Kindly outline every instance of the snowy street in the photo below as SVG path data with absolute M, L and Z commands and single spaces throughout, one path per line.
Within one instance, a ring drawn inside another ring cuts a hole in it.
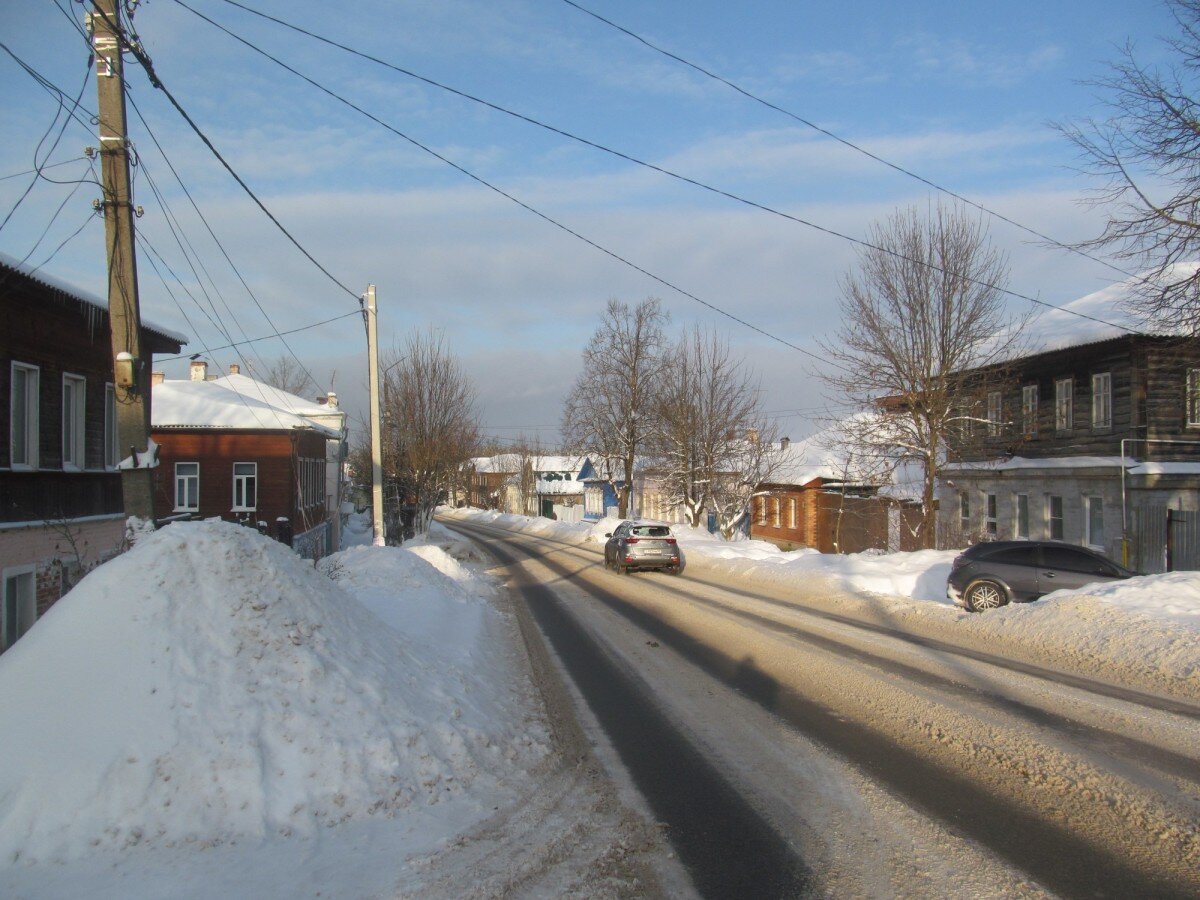
M 731 572 L 738 549 L 681 540 L 690 560 L 682 578 L 649 573 L 622 576 L 603 568 L 598 540 L 604 526 L 568 526 L 489 513 L 444 513 L 443 522 L 480 542 L 530 604 L 556 652 L 594 713 L 593 735 L 625 768 L 650 805 L 704 896 L 816 892 L 839 896 L 935 895 L 948 891 L 971 896 L 1194 895 L 1200 887 L 1200 706 L 1189 585 L 1158 584 L 1159 603 L 1131 599 L 1124 609 L 1076 596 L 974 617 L 945 606 L 846 590 L 846 572 L 782 579 L 776 566 L 752 574 Z M 900 578 L 900 560 L 841 560 L 859 577 Z M 666 788 L 651 743 L 662 734 L 683 748 Z M 570 657 L 583 643 L 608 667 L 603 679 L 580 679 Z M 610 714 L 615 681 L 638 693 L 649 709 L 626 700 L 623 712 Z M 1032 642 L 1026 620 L 1072 624 Z M 552 606 L 571 620 L 573 627 L 544 612 Z M 695 750 L 707 766 L 688 763 Z M 1131 598 L 1147 587 L 1129 585 Z

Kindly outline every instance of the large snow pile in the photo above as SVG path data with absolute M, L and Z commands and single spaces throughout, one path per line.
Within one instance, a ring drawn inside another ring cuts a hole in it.
M 96 850 L 142 845 L 203 846 L 291 834 L 307 834 L 348 820 L 395 814 L 408 806 L 426 807 L 532 766 L 545 752 L 538 730 L 521 716 L 522 703 L 501 680 L 457 668 L 419 628 L 401 635 L 339 585 L 283 546 L 236 525 L 214 522 L 174 524 L 141 540 L 131 551 L 96 570 L 49 611 L 37 626 L 0 658 L 0 728 L 7 750 L 0 772 L 0 859 L 8 864 L 80 857 Z M 387 616 L 383 585 L 396 595 L 426 562 L 408 551 L 388 548 L 360 578 L 380 586 L 374 606 Z M 484 638 L 499 614 L 443 577 L 439 588 L 456 596 L 440 626 Z M 356 579 L 336 556 L 329 570 L 348 582 Z M 421 553 L 449 568 L 456 562 L 433 547 Z M 533 736 L 517 737 L 504 729 L 507 720 Z M 461 657 L 479 644 L 462 637 Z

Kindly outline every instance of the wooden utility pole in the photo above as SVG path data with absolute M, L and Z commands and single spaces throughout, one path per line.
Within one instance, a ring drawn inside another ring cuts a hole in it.
M 109 304 L 119 456 L 131 455 L 135 467 L 121 469 L 124 514 L 150 521 L 154 519 L 151 468 L 139 464 L 138 453 L 146 453 L 149 439 L 148 366 L 143 354 L 134 243 L 134 211 L 131 204 L 129 153 L 123 75 L 122 43 L 116 0 L 93 0 L 94 11 L 87 15 L 95 55 L 103 190 L 102 209 L 105 221 Z
M 385 526 L 384 521 L 380 397 L 380 381 L 375 284 L 367 287 L 366 300 L 366 310 L 368 341 L 370 422 L 371 441 L 373 533 L 373 545 L 385 546 Z

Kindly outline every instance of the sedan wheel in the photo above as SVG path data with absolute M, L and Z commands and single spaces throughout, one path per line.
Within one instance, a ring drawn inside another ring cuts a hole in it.
M 970 584 L 965 593 L 965 598 L 969 609 L 976 612 L 1000 607 L 1007 604 L 1008 600 L 1005 591 L 997 582 L 982 580 Z

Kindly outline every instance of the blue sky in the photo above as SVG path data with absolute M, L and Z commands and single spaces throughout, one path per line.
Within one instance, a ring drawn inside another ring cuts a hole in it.
M 439 328 L 478 385 L 483 422 L 499 438 L 523 432 L 554 441 L 563 395 L 579 371 L 579 356 L 607 300 L 661 296 L 677 330 L 699 323 L 719 328 L 761 374 L 765 403 L 795 438 L 810 431 L 822 397 L 811 358 L 714 313 L 546 223 L 269 62 L 170 0 L 152 0 L 136 9 L 134 24 L 162 80 L 243 178 L 304 246 L 354 294 L 378 284 L 384 340 L 390 344 L 412 328 Z M 1102 212 L 1078 204 L 1092 184 L 1072 169 L 1073 152 L 1049 123 L 1101 113 L 1092 85 L 1128 39 L 1153 63 L 1173 22 L 1157 2 L 747 2 L 628 2 L 588 0 L 581 5 L 807 119 L 1035 229 L 1069 242 L 1101 230 Z M 318 3 L 246 0 L 246 5 L 433 79 L 707 184 L 856 237 L 897 207 L 937 201 L 927 188 L 640 45 L 560 0 Z M 189 5 L 461 166 L 655 275 L 791 343 L 814 352 L 837 328 L 838 279 L 855 265 L 852 244 L 664 177 L 282 29 L 219 0 L 187 0 Z M 142 232 L 175 274 L 139 264 L 144 316 L 194 335 L 189 348 L 221 366 L 258 363 L 286 352 L 277 338 L 242 350 L 207 350 L 236 339 L 295 328 L 355 309 L 356 301 L 307 262 L 251 203 L 134 64 L 127 69 L 134 101 L 270 321 L 261 314 L 206 232 L 133 109 L 130 133 L 144 162 L 136 181 Z M 39 264 L 76 229 L 84 228 L 46 263 L 45 271 L 99 294 L 104 290 L 102 221 L 88 218 L 96 187 L 37 183 L 0 233 L 0 252 Z M 21 0 L 0 5 L 0 41 L 71 96 L 84 84 L 87 47 L 62 10 L 81 22 L 84 8 L 68 0 Z M 1040 246 L 1022 232 L 994 220 L 991 239 L 1011 257 L 1011 288 L 1059 305 L 1109 284 L 1114 274 L 1096 263 Z M 58 104 L 2 53 L 0 177 L 28 171 Z M 353 317 L 287 339 L 317 377 L 358 407 L 365 389 L 365 350 L 361 324 Z M 87 175 L 81 149 L 97 141 L 82 125 L 70 124 L 48 162 L 76 160 L 46 173 L 69 180 Z M 203 264 L 199 285 L 166 223 L 174 215 Z M 0 217 L 7 215 L 32 178 L 0 179 Z M 95 109 L 95 84 L 87 82 L 82 102 Z M 165 210 L 149 188 L 152 180 L 167 199 Z

